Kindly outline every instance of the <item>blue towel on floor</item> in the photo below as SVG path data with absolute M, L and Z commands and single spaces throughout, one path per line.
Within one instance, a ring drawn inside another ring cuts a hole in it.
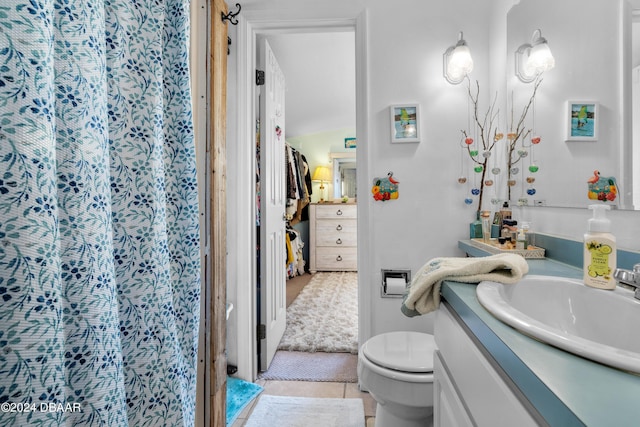
M 226 426 L 231 426 L 243 410 L 257 395 L 263 391 L 263 387 L 262 386 L 232 377 L 227 377 L 227 394 L 226 401 L 227 405 L 226 422 Z

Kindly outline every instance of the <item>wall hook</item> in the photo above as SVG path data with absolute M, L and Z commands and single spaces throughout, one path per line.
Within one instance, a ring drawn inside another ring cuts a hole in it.
M 235 13 L 231 12 L 225 15 L 222 11 L 221 13 L 221 17 L 222 21 L 228 20 L 231 24 L 236 25 L 238 24 L 237 15 L 240 15 L 239 14 L 241 10 L 241 5 L 238 3 L 236 3 L 237 10 Z

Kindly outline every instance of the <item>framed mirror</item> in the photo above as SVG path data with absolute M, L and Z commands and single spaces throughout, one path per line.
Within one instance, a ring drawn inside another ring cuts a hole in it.
M 330 158 L 332 163 L 333 185 L 333 199 L 338 200 L 347 197 L 351 200 L 357 198 L 357 186 L 356 173 L 357 169 L 356 164 L 356 156 L 355 152 L 343 152 L 339 153 L 330 153 Z
M 632 53 L 640 48 L 633 40 L 636 24 L 634 9 L 640 8 L 640 0 L 568 0 L 561 2 L 550 0 L 522 0 L 512 6 L 507 15 L 507 92 L 509 96 L 507 116 L 512 104 L 517 112 L 531 95 L 530 85 L 517 80 L 514 70 L 514 54 L 520 45 L 531 41 L 532 33 L 537 29 L 541 29 L 556 59 L 556 67 L 543 75 L 543 82 L 537 93 L 531 126 L 542 141 L 533 153 L 539 168 L 532 185 L 528 185 L 525 176 L 521 176 L 522 193 L 531 188 L 535 189 L 534 196 L 528 195 L 528 206 L 585 207 L 594 202 L 588 198 L 588 181 L 596 171 L 603 176 L 616 178 L 619 186 L 619 197 L 615 204 L 618 209 L 640 209 L 640 193 L 638 154 L 640 150 L 640 132 L 632 132 L 639 113 L 632 105 L 640 103 L 634 99 L 640 95 L 632 89 L 635 64 Z M 576 99 L 590 99 L 598 103 L 600 117 L 598 138 L 574 140 L 566 139 L 566 103 Z

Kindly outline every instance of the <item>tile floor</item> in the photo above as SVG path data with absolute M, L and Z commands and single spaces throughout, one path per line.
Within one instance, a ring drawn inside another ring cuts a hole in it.
M 259 398 L 262 394 L 285 396 L 331 398 L 361 398 L 363 402 L 365 417 L 365 427 L 374 427 L 376 403 L 374 399 L 368 393 L 359 391 L 357 383 L 290 381 L 275 381 L 259 379 L 255 382 L 264 387 L 264 391 L 245 408 L 231 427 L 243 427 L 250 415 Z M 303 287 L 308 283 L 312 276 L 308 274 L 293 278 L 287 281 L 287 306 L 293 301 Z
M 307 397 L 334 398 L 361 398 L 363 401 L 365 416 L 365 423 L 366 427 L 374 427 L 375 419 L 375 400 L 367 393 L 360 391 L 356 383 L 318 382 L 292 381 L 268 381 L 260 379 L 256 383 L 264 387 L 264 391 L 243 411 L 235 422 L 232 427 L 240 427 L 244 426 L 259 398 L 263 394 L 284 396 Z

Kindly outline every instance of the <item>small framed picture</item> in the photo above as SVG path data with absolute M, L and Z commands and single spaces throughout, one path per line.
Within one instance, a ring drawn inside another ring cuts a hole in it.
M 599 114 L 598 103 L 594 101 L 575 101 L 571 100 L 567 101 L 566 118 L 566 141 L 597 141 L 599 124 L 600 119 Z
M 345 143 L 345 148 L 356 148 L 357 144 L 357 139 L 355 138 L 346 138 L 344 139 Z
M 420 141 L 421 131 L 419 105 L 417 104 L 400 104 L 398 105 L 390 105 L 391 137 L 391 143 L 405 143 L 418 142 Z

